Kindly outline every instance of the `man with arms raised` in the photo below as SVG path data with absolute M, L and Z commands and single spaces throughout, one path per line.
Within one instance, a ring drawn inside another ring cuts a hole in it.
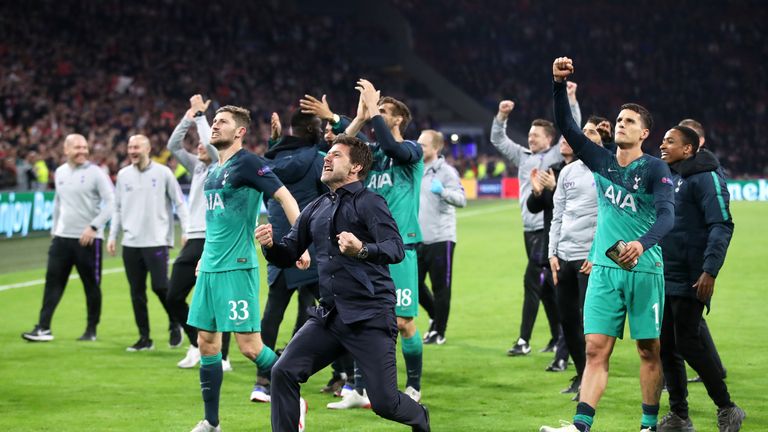
M 566 80 L 574 71 L 572 59 L 561 57 L 553 62 L 554 111 L 557 126 L 578 157 L 594 174 L 598 200 L 598 222 L 593 245 L 595 261 L 590 275 L 584 308 L 584 330 L 586 337 L 586 364 L 582 379 L 580 399 L 573 424 L 557 428 L 542 426 L 541 432 L 582 432 L 590 430 L 598 403 L 607 385 L 609 360 L 617 338 L 623 338 L 624 321 L 628 317 L 631 335 L 636 341 L 641 362 L 640 379 L 642 398 L 641 431 L 656 431 L 662 380 L 659 337 L 664 306 L 664 281 L 661 249 L 657 244 L 672 227 L 674 219 L 674 200 L 669 168 L 659 159 L 643 154 L 641 144 L 648 137 L 652 122 L 651 114 L 638 104 L 624 104 L 616 120 L 615 141 L 618 147 L 614 154 L 590 141 L 583 133 L 570 114 L 566 92 Z M 615 262 L 605 252 L 616 250 Z

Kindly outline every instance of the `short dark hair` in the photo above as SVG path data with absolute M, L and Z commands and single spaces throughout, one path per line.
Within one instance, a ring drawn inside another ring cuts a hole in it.
M 234 120 L 237 127 L 243 127 L 248 128 L 251 122 L 250 111 L 247 109 L 242 107 L 231 105 L 227 105 L 217 109 L 216 114 L 224 112 L 228 112 L 232 115 Z
M 349 152 L 350 162 L 353 164 L 359 164 L 363 167 L 358 173 L 358 179 L 362 180 L 366 178 L 371 168 L 373 160 L 372 152 L 370 148 L 367 144 L 356 137 L 344 134 L 337 135 L 332 144 L 340 144 L 348 146 L 350 150 Z
M 293 130 L 294 135 L 301 137 L 306 137 L 308 134 L 311 127 L 314 126 L 313 123 L 318 117 L 313 114 L 304 113 L 299 110 L 296 110 L 291 117 L 290 124 Z M 320 132 L 319 128 L 316 132 Z M 318 121 L 318 127 L 320 126 Z
M 653 125 L 653 119 L 651 113 L 644 107 L 638 104 L 634 103 L 628 103 L 621 106 L 619 110 L 629 110 L 635 112 L 639 114 L 644 127 L 649 130 L 651 130 Z
M 610 124 L 611 123 L 607 118 L 596 115 L 592 115 L 587 119 L 587 123 L 590 123 L 596 126 L 605 121 L 609 123 Z
M 683 145 L 691 145 L 694 153 L 698 152 L 699 144 L 699 136 L 694 129 L 686 126 L 677 125 L 671 129 L 676 130 L 682 134 L 683 138 Z
M 547 134 L 554 139 L 557 135 L 557 133 L 554 124 L 550 121 L 543 119 L 534 119 L 531 124 L 533 126 L 538 126 L 543 128 L 546 134 Z
M 410 123 L 412 119 L 411 113 L 408 107 L 402 102 L 392 97 L 386 96 L 388 97 L 383 97 L 378 101 L 378 106 L 385 104 L 393 104 L 392 114 L 396 116 L 401 116 L 403 119 L 399 127 L 401 134 L 404 134 L 407 127 Z
M 705 138 L 705 132 L 702 124 L 694 119 L 685 119 L 679 122 L 679 126 L 684 126 L 693 129 L 697 133 L 700 138 Z

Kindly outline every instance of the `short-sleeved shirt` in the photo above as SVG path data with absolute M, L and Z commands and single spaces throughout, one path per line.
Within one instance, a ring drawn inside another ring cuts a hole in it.
M 263 193 L 272 196 L 283 185 L 270 169 L 264 159 L 245 150 L 240 150 L 223 164 L 219 164 L 211 167 L 204 186 L 206 213 L 206 238 L 200 270 L 207 272 L 218 272 L 256 268 L 258 264 L 254 236 L 254 230 L 261 206 Z

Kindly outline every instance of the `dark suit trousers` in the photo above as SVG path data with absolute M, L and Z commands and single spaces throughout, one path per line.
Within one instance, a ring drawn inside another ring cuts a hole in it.
M 327 366 L 345 352 L 350 352 L 366 378 L 368 395 L 374 412 L 384 418 L 408 425 L 427 428 L 427 420 L 425 410 L 408 396 L 397 390 L 396 339 L 398 333 L 394 310 L 390 310 L 380 316 L 348 325 L 343 323 L 333 309 L 324 319 L 321 314 L 313 315 L 287 345 L 283 353 L 272 369 L 271 394 L 271 418 L 273 431 L 294 432 L 298 429 L 300 384 L 306 382 L 310 376 Z

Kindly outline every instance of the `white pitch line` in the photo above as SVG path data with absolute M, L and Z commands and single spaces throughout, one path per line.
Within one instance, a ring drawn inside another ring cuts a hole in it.
M 0 292 L 12 289 L 19 288 L 34 286 L 44 285 L 46 279 L 39 279 L 35 280 L 17 283 L 16 284 L 0 285 Z M 124 272 L 124 267 L 114 268 L 106 269 L 102 270 L 102 276 L 117 273 Z M 70 275 L 68 279 L 73 280 L 80 279 L 79 274 L 75 273 Z M 169 260 L 169 264 L 173 264 L 174 259 Z
M 457 214 L 457 218 L 472 217 L 511 209 L 515 207 L 508 205 L 504 205 L 500 206 L 496 206 L 482 209 L 464 211 Z M 13 289 L 26 287 L 43 285 L 45 281 L 43 278 L 29 281 L 5 285 L 0 285 L 0 292 Z M 101 275 L 105 275 L 117 273 L 125 271 L 123 266 L 118 268 L 112 268 L 103 270 Z M 69 276 L 69 280 L 80 279 L 79 275 L 75 273 Z M 173 260 L 169 260 L 169 264 L 173 264 Z

